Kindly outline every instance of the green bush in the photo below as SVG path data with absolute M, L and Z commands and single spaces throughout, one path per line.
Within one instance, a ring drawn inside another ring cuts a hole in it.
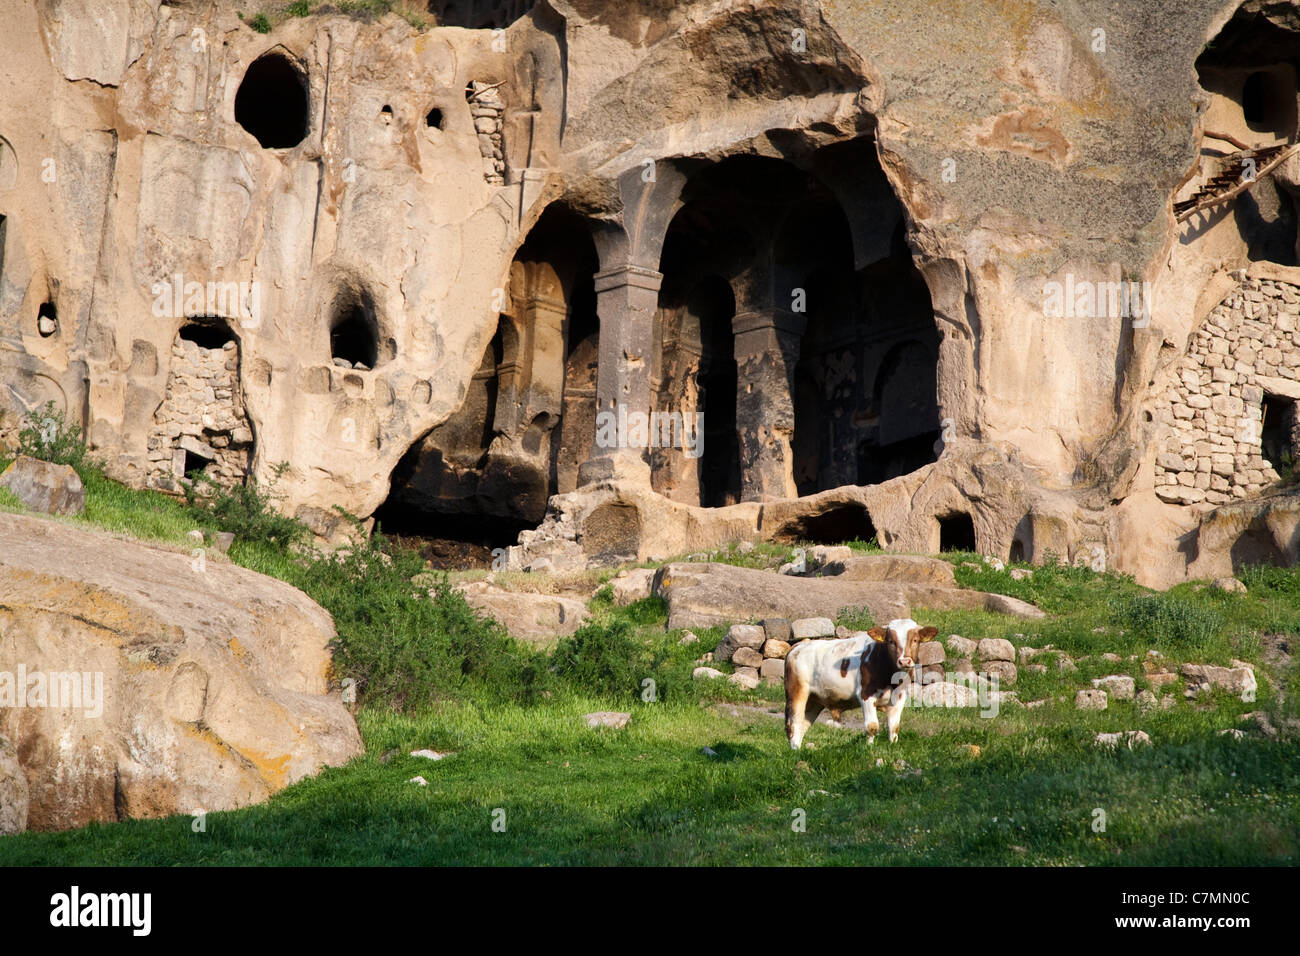
M 1226 622 L 1222 614 L 1184 599 L 1161 593 L 1137 593 L 1114 598 L 1110 606 L 1112 623 L 1146 637 L 1158 647 L 1172 651 L 1195 652 L 1207 650 Z
M 272 26 L 266 14 L 262 13 L 258 13 L 247 22 L 251 29 L 262 34 L 267 34 L 271 32 Z
M 298 17 L 307 17 L 310 13 L 310 4 L 309 0 L 295 0 L 287 6 L 285 11 L 289 16 Z
M 386 540 L 378 536 L 350 550 L 317 557 L 292 575 L 293 581 L 333 614 L 338 634 L 333 646 L 335 679 L 356 679 L 361 702 L 414 712 L 441 700 L 472 698 L 478 701 L 532 702 L 548 689 L 550 678 L 544 655 L 512 641 L 499 624 L 479 616 L 444 578 L 431 589 L 418 588 L 410 579 L 426 569 L 416 551 L 388 549 Z
M 64 414 L 55 408 L 54 402 L 47 402 L 44 406 L 28 413 L 24 418 L 25 426 L 18 433 L 18 453 L 49 462 L 73 467 L 79 474 L 101 470 L 100 464 L 91 457 L 79 428 L 66 420 Z
M 576 690 L 624 702 L 636 699 L 641 691 L 641 683 L 655 668 L 654 656 L 646 646 L 635 637 L 632 625 L 622 618 L 609 623 L 591 622 L 578 629 L 573 635 L 560 641 L 552 656 L 555 673 Z
M 273 476 L 266 489 L 262 489 L 254 476 L 249 476 L 245 483 L 226 489 L 202 473 L 196 474 L 193 480 L 181 480 L 187 505 L 200 516 L 224 531 L 233 532 L 237 538 L 246 542 L 264 542 L 284 549 L 306 540 L 310 530 L 295 518 L 280 513 L 275 505 L 282 496 L 275 494 L 274 487 L 289 467 L 287 461 L 275 466 Z

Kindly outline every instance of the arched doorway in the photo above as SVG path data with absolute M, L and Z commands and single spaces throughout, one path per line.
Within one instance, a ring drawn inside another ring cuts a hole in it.
M 544 212 L 512 261 L 508 301 L 460 408 L 446 421 L 417 440 L 392 473 L 389 497 L 375 514 L 382 532 L 424 539 L 425 554 L 436 562 L 461 565 L 490 562 L 492 549 L 514 544 L 520 531 L 536 526 L 543 518 L 550 495 L 576 487 L 577 466 L 589 456 L 595 415 L 594 377 L 598 338 L 593 277 L 598 260 L 585 219 L 555 204 Z

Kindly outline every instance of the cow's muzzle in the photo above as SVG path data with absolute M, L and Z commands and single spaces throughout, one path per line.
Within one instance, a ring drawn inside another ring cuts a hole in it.
M 900 656 L 897 661 L 899 667 L 905 669 L 911 668 L 913 665 L 913 660 L 909 657 Z

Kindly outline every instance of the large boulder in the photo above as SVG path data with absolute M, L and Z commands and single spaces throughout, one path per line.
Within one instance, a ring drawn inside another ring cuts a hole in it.
M 948 562 L 940 559 L 921 556 L 882 553 L 882 554 L 859 555 L 828 563 L 820 572 L 825 576 L 836 576 L 844 580 L 925 583 L 945 587 L 956 587 L 953 566 Z
M 354 721 L 328 681 L 333 623 L 328 613 L 290 585 L 230 564 L 211 553 L 201 562 L 186 552 L 135 542 L 32 516 L 0 514 L 0 732 L 12 741 L 30 788 L 28 829 L 54 831 L 91 822 L 232 809 L 257 802 L 326 766 L 342 764 L 364 749 Z
M 0 486 L 14 495 L 30 510 L 47 514 L 66 515 L 79 515 L 85 512 L 85 494 L 83 484 L 74 469 L 67 465 L 58 465 L 20 454 L 0 475 Z
M 482 582 L 460 588 L 470 606 L 500 622 L 514 638 L 531 642 L 544 642 L 558 637 L 572 635 L 588 618 L 588 610 L 583 602 L 573 598 L 550 594 L 508 591 L 493 587 Z
M 875 621 L 882 622 L 911 615 L 911 608 L 986 610 L 1028 617 L 1040 617 L 1044 614 L 1031 604 L 1001 595 L 901 581 L 856 581 L 835 577 L 805 578 L 715 563 L 671 563 L 658 569 L 653 590 L 669 604 L 669 628 L 718 626 L 738 620 L 773 618 L 802 619 L 812 617 L 838 618 L 843 611 L 865 607 Z

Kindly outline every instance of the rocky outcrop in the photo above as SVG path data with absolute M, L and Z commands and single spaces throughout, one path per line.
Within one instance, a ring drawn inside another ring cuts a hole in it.
M 166 490 L 195 467 L 228 484 L 250 472 L 265 483 L 285 461 L 284 503 L 326 538 L 334 507 L 397 524 L 410 512 L 499 546 L 518 539 L 511 565 L 603 563 L 699 550 L 732 540 L 877 538 L 889 550 L 921 553 L 958 545 L 1003 557 L 1084 559 L 1162 585 L 1187 577 L 1186 536 L 1211 506 L 1255 497 L 1277 472 L 1259 439 L 1237 428 L 1293 377 L 1288 293 L 1232 278 L 1252 260 L 1294 263 L 1298 158 L 1292 157 L 1235 199 L 1179 223 L 1172 208 L 1254 154 L 1295 140 L 1294 110 L 1265 110 L 1246 83 L 1288 84 L 1299 26 L 1289 4 L 1157 0 L 1132 11 L 1098 0 L 1019 11 L 985 4 L 784 0 L 605 3 L 565 0 L 436 9 L 432 22 L 321 4 L 307 17 L 273 3 L 40 2 L 10 10 L 0 42 L 11 90 L 0 104 L 0 440 L 11 437 L 19 417 L 50 400 L 80 426 L 119 479 Z M 702 420 L 696 434 L 601 436 L 597 408 Z M 224 329 L 221 360 L 177 344 L 195 322 Z M 1257 292 L 1283 307 L 1265 323 L 1236 306 Z
M 985 610 L 1031 618 L 1043 617 L 1043 613 L 1031 604 L 1001 595 L 904 581 L 876 582 L 841 580 L 834 577 L 803 578 L 715 563 L 673 563 L 662 566 L 655 576 L 654 591 L 668 603 L 668 628 L 707 627 L 768 618 L 804 619 L 818 616 L 833 619 L 848 611 L 866 608 L 877 623 L 910 616 L 912 608 Z M 754 639 L 762 646 L 757 627 Z
M 512 637 L 529 642 L 543 642 L 574 633 L 589 617 L 585 604 L 582 600 L 566 596 L 499 589 L 484 580 L 457 587 L 469 605 L 501 623 Z
M 11 741 L 30 788 L 27 828 L 52 831 L 91 822 L 231 809 L 255 803 L 326 766 L 343 764 L 363 750 L 356 724 L 328 683 L 333 623 L 325 611 L 289 585 L 232 565 L 215 553 L 173 551 L 33 517 L 0 514 L 0 734 Z

